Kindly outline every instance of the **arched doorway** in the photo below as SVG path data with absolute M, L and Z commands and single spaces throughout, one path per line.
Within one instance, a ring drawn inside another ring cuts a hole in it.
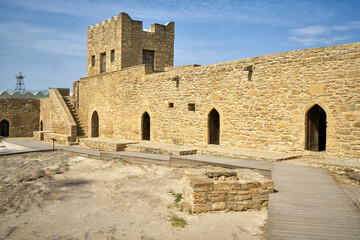
M 40 131 L 43 131 L 43 121 L 41 119 L 40 126 Z
M 306 120 L 307 118 L 306 137 L 306 148 L 307 150 L 318 151 L 325 151 L 326 149 L 326 127 L 327 129 L 326 114 L 325 112 L 319 105 L 315 104 L 307 113 Z
M 148 113 L 146 112 L 144 112 L 142 116 L 142 140 L 150 140 L 150 117 Z
M 4 119 L 4 121 L 3 119 L 0 123 L 0 136 L 8 137 L 9 135 L 9 123 L 8 121 Z
M 211 144 L 219 144 L 220 142 L 220 116 L 217 110 L 216 109 L 212 109 L 209 114 L 208 117 L 208 143 Z
M 99 137 L 99 119 L 97 111 L 94 111 L 91 118 L 91 137 Z

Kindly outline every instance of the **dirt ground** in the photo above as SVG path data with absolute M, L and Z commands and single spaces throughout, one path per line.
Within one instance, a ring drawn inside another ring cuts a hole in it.
M 183 169 L 163 166 L 131 163 L 120 161 L 103 161 L 74 155 L 60 151 L 0 156 L 0 239 L 176 239 L 264 239 L 264 232 L 267 215 L 267 210 L 244 212 L 235 212 L 193 215 L 173 207 L 174 197 L 170 192 L 180 193 L 182 188 L 182 175 Z M 188 223 L 184 228 L 172 226 L 169 218 L 174 214 Z

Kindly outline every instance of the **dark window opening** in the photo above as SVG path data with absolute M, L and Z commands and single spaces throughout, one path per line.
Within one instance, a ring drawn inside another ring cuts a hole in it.
M 92 55 L 91 60 L 91 66 L 94 67 L 95 65 L 95 55 Z
M 253 68 L 254 70 L 253 65 L 248 65 L 250 66 L 244 67 L 244 71 L 248 71 L 248 79 L 249 81 L 252 80 L 253 70 Z
M 100 56 L 100 72 L 106 72 L 106 53 L 101 53 Z
M 147 64 L 151 66 L 152 70 L 154 70 L 154 62 L 155 52 L 150 50 L 143 50 L 143 64 Z
M 193 103 L 189 103 L 188 106 L 188 110 L 191 111 L 195 111 L 195 104 Z
M 142 120 L 141 118 L 142 124 L 141 123 L 142 130 L 142 140 L 150 140 L 150 117 L 148 113 L 146 111 L 142 116 Z
M 4 119 L 4 121 L 3 119 L 0 123 L 0 136 L 7 137 L 9 136 L 9 123 L 8 121 Z
M 43 121 L 41 119 L 40 126 L 40 131 L 43 131 Z
M 174 103 L 169 103 L 169 108 L 174 108 Z
M 212 109 L 208 116 L 208 143 L 211 144 L 216 144 L 218 145 L 220 141 L 220 116 L 216 109 Z
M 115 49 L 111 50 L 111 62 L 114 62 L 115 60 Z
M 248 74 L 248 80 L 251 81 L 252 79 L 252 77 L 253 71 L 249 71 Z
M 306 148 L 307 150 L 316 151 L 325 151 L 326 149 L 326 132 L 327 124 L 326 119 L 327 117 L 325 112 L 320 106 L 316 104 L 309 110 L 306 117 L 307 120 L 306 125 L 307 123 L 306 130 Z
M 97 111 L 94 111 L 91 118 L 91 137 L 99 137 L 99 119 Z

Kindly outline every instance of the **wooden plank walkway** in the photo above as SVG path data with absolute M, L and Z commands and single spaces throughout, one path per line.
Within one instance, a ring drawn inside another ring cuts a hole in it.
M 334 180 L 321 169 L 293 165 L 282 163 L 274 163 L 272 175 L 277 193 L 271 194 L 269 201 L 268 232 L 267 231 L 268 239 L 275 240 L 306 239 L 360 239 L 360 211 L 339 186 L 334 181 Z

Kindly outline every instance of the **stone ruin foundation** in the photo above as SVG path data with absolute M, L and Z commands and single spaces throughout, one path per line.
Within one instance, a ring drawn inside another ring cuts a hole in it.
M 272 180 L 264 177 L 260 174 L 249 169 L 239 169 L 235 170 L 225 169 L 204 169 L 192 169 L 190 170 L 185 170 L 183 176 L 183 193 L 185 204 L 191 209 L 193 213 L 211 212 L 218 211 L 245 211 L 250 209 L 259 210 L 263 207 L 267 207 L 269 194 L 274 192 L 274 184 Z

